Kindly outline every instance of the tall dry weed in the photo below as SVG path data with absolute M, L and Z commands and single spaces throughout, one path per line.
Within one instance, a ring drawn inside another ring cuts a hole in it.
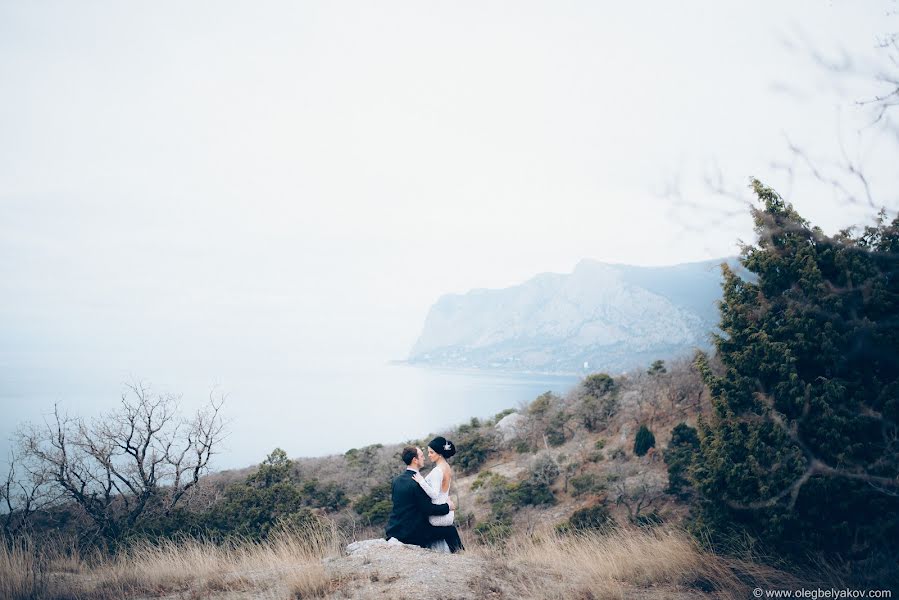
M 745 598 L 751 587 L 748 582 L 756 579 L 770 582 L 783 580 L 783 574 L 766 567 L 711 554 L 705 551 L 686 533 L 677 529 L 655 529 L 618 528 L 599 532 L 588 532 L 571 535 L 561 535 L 551 531 L 513 537 L 502 548 L 482 547 L 473 550 L 492 563 L 497 576 L 511 582 L 522 598 L 625 598 L 636 588 L 667 588 L 711 592 L 722 597 Z
M 204 540 L 188 539 L 155 543 L 139 542 L 111 557 L 96 559 L 87 564 L 74 557 L 64 560 L 39 552 L 27 541 L 4 545 L 0 553 L 0 598 L 15 600 L 38 600 L 76 597 L 81 599 L 110 600 L 139 595 L 158 595 L 175 592 L 195 593 L 257 589 L 267 589 L 279 597 L 306 598 L 317 597 L 329 588 L 330 582 L 321 562 L 322 558 L 339 554 L 344 542 L 333 526 L 297 529 L 284 529 L 262 542 L 238 540 L 222 544 Z

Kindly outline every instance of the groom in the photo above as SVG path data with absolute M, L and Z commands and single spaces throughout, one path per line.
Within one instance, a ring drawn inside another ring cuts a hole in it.
M 402 452 L 402 459 L 408 468 L 392 481 L 392 507 L 386 531 L 386 539 L 395 538 L 401 542 L 428 548 L 433 542 L 444 538 L 443 528 L 432 526 L 427 519 L 432 515 L 445 515 L 455 508 L 451 500 L 446 504 L 432 504 L 431 500 L 413 478 L 424 464 L 424 457 L 421 449 L 407 445 Z

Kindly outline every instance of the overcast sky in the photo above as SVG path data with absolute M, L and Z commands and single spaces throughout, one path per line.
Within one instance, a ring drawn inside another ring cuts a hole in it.
M 736 237 L 751 238 L 748 218 L 736 218 L 698 233 L 678 225 L 685 216 L 662 191 L 677 177 L 691 202 L 716 202 L 699 180 L 716 165 L 730 187 L 744 188 L 749 175 L 780 183 L 770 163 L 785 156 L 785 134 L 814 150 L 833 150 L 836 131 L 854 119 L 847 102 L 872 91 L 862 83 L 835 83 L 811 61 L 803 46 L 870 57 L 878 35 L 890 30 L 882 1 L 660 1 L 280 2 L 53 2 L 0 0 L 0 375 L 0 403 L 28 401 L 21 381 L 28 368 L 40 378 L 93 377 L 121 382 L 122 373 L 147 374 L 204 364 L 212 374 L 238 363 L 260 370 L 291 361 L 332 365 L 336 357 L 404 358 L 431 304 L 443 293 L 512 285 L 543 271 L 569 272 L 581 258 L 646 265 L 673 264 L 734 254 Z M 820 197 L 794 198 L 802 211 L 830 231 L 858 217 Z

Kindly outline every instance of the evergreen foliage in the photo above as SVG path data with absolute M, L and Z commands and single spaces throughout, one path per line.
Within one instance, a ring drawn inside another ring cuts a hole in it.
M 680 423 L 672 429 L 670 441 L 664 455 L 668 471 L 668 493 L 678 496 L 684 496 L 690 485 L 690 468 L 698 453 L 700 445 L 697 430 L 684 423 Z
M 462 474 L 468 474 L 476 472 L 487 460 L 489 456 L 499 450 L 495 434 L 491 431 L 487 432 L 470 428 L 463 431 L 461 427 L 459 431 L 460 435 L 454 441 L 457 451 L 452 460 L 454 465 L 458 467 Z
M 592 506 L 580 509 L 575 511 L 568 520 L 567 525 L 567 529 L 571 531 L 585 531 L 605 528 L 611 526 L 614 522 L 605 504 L 597 504 Z
M 718 533 L 747 532 L 772 548 L 799 556 L 811 551 L 833 552 L 850 558 L 865 556 L 876 550 L 896 551 L 899 540 L 899 431 L 899 218 L 888 223 L 883 212 L 878 222 L 855 236 L 849 229 L 830 238 L 811 225 L 774 191 L 753 179 L 753 189 L 764 207 L 753 211 L 758 244 L 744 248 L 741 259 L 745 274 L 723 265 L 724 293 L 720 308 L 720 332 L 713 337 L 722 369 L 715 371 L 701 354 L 696 361 L 712 394 L 713 413 L 699 422 L 700 455 L 693 465 L 694 481 L 702 497 L 698 524 Z
M 647 374 L 651 376 L 661 375 L 667 373 L 667 369 L 664 360 L 655 360 L 650 366 L 647 371 Z
M 354 510 L 370 525 L 375 526 L 386 524 L 392 507 L 392 501 L 391 496 L 392 492 L 390 483 L 384 483 L 376 486 L 356 501 L 353 506 Z
M 645 424 L 641 424 L 636 434 L 634 444 L 634 454 L 637 456 L 645 456 L 649 449 L 655 447 L 655 443 L 656 443 L 654 434 L 647 428 Z
M 583 385 L 585 393 L 598 398 L 607 393 L 614 391 L 616 387 L 616 382 L 611 376 L 605 373 L 594 373 L 585 378 Z

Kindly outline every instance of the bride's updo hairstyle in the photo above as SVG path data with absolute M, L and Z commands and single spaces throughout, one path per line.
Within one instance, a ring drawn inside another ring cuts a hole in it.
M 446 459 L 448 459 L 453 456 L 456 452 L 455 446 L 452 442 L 447 440 L 443 436 L 438 436 L 431 441 L 427 446 Z

